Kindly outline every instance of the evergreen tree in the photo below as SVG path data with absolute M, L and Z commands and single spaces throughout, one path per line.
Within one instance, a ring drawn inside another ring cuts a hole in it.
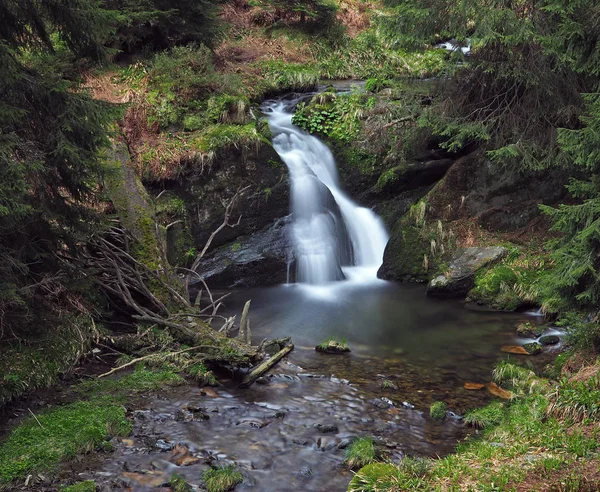
M 568 186 L 571 196 L 579 201 L 575 204 L 562 204 L 557 208 L 543 207 L 544 212 L 551 216 L 554 220 L 553 230 L 561 233 L 561 237 L 551 242 L 552 254 L 555 266 L 544 279 L 545 297 L 545 308 L 550 311 L 557 311 L 574 307 L 597 308 L 600 303 L 600 93 L 587 94 L 588 113 L 580 118 L 585 127 L 575 130 L 560 129 L 558 138 L 563 152 L 562 157 L 589 177 L 585 179 L 572 179 Z
M 99 153 L 107 141 L 107 126 L 111 118 L 109 109 L 103 104 L 93 100 L 80 90 L 77 84 L 64 79 L 58 57 L 51 56 L 57 43 L 62 43 L 75 55 L 89 54 L 93 57 L 101 57 L 103 49 L 98 41 L 103 34 L 89 28 L 97 23 L 103 26 L 104 13 L 98 11 L 92 3 L 75 1 L 22 1 L 0 0 L 0 15 L 3 20 L 0 31 L 0 175 L 0 336 L 16 336 L 37 313 L 41 313 L 63 290 L 65 278 L 59 267 L 58 253 L 66 254 L 81 234 L 93 223 L 89 206 L 95 199 L 103 169 Z M 33 64 L 36 54 L 46 53 L 43 64 Z M 35 330 L 40 326 L 28 325 Z

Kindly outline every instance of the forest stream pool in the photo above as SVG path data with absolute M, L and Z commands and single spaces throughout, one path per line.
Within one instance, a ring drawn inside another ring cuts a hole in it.
M 202 472 L 211 465 L 237 464 L 245 479 L 235 490 L 278 491 L 345 491 L 353 474 L 343 466 L 344 449 L 354 436 L 371 436 L 390 460 L 399 460 L 404 455 L 440 457 L 449 453 L 468 432 L 459 418 L 451 415 L 442 423 L 429 418 L 429 404 L 443 400 L 458 417 L 468 409 L 485 404 L 493 397 L 484 390 L 467 391 L 464 382 L 489 382 L 494 364 L 507 357 L 540 368 L 550 360 L 549 352 L 534 357 L 507 355 L 499 347 L 526 341 L 515 337 L 518 322 L 537 318 L 523 314 L 470 310 L 462 302 L 426 298 L 423 286 L 396 284 L 380 281 L 364 285 L 342 282 L 329 289 L 294 285 L 235 291 L 228 297 L 222 315 L 240 314 L 245 301 L 251 299 L 250 317 L 253 341 L 291 336 L 296 349 L 272 370 L 265 384 L 255 384 L 248 390 L 237 389 L 232 381 L 225 378 L 223 387 L 202 389 L 189 386 L 171 388 L 142 402 L 142 409 L 133 412 L 134 430 L 132 437 L 116 444 L 116 450 L 93 472 L 86 472 L 81 478 L 93 478 L 100 484 L 125 483 L 134 490 L 156 490 L 174 471 L 198 485 Z M 345 338 L 353 352 L 342 355 L 327 355 L 315 352 L 314 346 L 330 336 Z

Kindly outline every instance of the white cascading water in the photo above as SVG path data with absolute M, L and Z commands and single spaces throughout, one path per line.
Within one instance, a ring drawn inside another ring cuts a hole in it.
M 361 283 L 377 279 L 377 268 L 382 264 L 384 250 L 388 240 L 388 235 L 380 218 L 369 209 L 357 206 L 340 188 L 335 161 L 328 147 L 319 140 L 292 124 L 292 113 L 289 109 L 294 107 L 294 101 L 267 103 L 263 108 L 268 118 L 269 125 L 274 137 L 273 146 L 289 169 L 291 180 L 291 202 L 293 218 L 293 240 L 296 262 L 296 281 L 301 283 L 322 284 L 347 278 Z

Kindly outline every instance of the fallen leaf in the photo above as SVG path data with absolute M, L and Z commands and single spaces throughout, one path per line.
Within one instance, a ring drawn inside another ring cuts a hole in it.
M 479 390 L 484 388 L 485 386 L 486 385 L 481 383 L 465 382 L 464 384 L 464 388 L 468 390 Z
M 485 385 L 486 388 L 492 395 L 497 396 L 504 399 L 508 399 L 512 398 L 512 393 L 497 386 L 494 382 L 490 382 Z
M 525 355 L 529 355 L 529 354 L 526 349 L 521 346 L 502 346 L 500 350 L 503 352 L 515 354 Z
M 123 475 L 126 479 L 134 482 L 138 485 L 146 487 L 158 487 L 169 482 L 169 477 L 164 473 L 157 474 L 155 473 L 149 472 L 146 474 L 128 472 L 124 472 Z

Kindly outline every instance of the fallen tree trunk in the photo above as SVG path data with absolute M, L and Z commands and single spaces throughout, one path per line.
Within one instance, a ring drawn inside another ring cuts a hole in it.
M 285 346 L 278 352 L 268 359 L 263 362 L 253 370 L 247 375 L 239 386 L 241 388 L 247 388 L 251 385 L 279 362 L 282 358 L 293 350 L 294 346 L 291 342 Z

